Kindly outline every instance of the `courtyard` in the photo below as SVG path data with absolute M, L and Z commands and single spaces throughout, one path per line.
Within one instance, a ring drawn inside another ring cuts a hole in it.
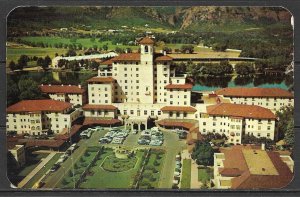
M 145 189 L 156 188 L 172 188 L 173 173 L 175 168 L 175 156 L 184 149 L 186 145 L 184 140 L 180 140 L 175 132 L 163 131 L 164 137 L 164 142 L 162 146 L 139 145 L 138 140 L 141 136 L 141 132 L 134 134 L 130 132 L 123 144 L 101 144 L 97 141 L 110 131 L 108 127 L 103 130 L 94 132 L 89 139 L 82 139 L 77 143 L 79 147 L 72 154 L 61 166 L 56 172 L 48 174 L 43 180 L 46 183 L 44 188 L 90 188 L 94 189 L 115 188 L 141 188 Z M 114 151 L 117 148 L 125 148 L 129 150 L 136 150 L 133 157 L 125 159 L 116 158 Z M 145 155 L 149 151 L 148 156 Z M 99 149 L 101 153 L 98 154 Z

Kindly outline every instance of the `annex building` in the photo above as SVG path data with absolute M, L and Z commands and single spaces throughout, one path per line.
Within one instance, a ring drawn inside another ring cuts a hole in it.
M 292 181 L 293 177 L 294 162 L 289 155 L 281 155 L 277 152 L 264 150 L 264 144 L 262 148 L 249 146 L 237 145 L 230 148 L 224 148 L 220 149 L 220 153 L 214 153 L 214 179 L 212 180 L 215 188 L 220 189 L 265 189 L 282 188 L 288 185 Z

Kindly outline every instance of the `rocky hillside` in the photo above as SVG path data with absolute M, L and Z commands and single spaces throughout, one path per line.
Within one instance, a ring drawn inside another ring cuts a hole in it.
M 143 26 L 148 23 L 151 27 L 162 27 L 176 30 L 195 29 L 200 27 L 205 24 L 226 25 L 227 23 L 234 24 L 240 23 L 243 24 L 271 24 L 276 22 L 289 21 L 291 16 L 289 12 L 282 8 L 239 7 L 60 7 L 44 8 L 30 7 L 24 8 L 20 7 L 11 12 L 8 18 L 8 25 L 9 29 L 22 28 L 26 30 L 30 30 L 30 28 L 42 27 L 43 28 L 59 28 L 77 25 L 78 26 L 90 26 L 99 29 L 119 27 L 123 25 L 134 26 Z

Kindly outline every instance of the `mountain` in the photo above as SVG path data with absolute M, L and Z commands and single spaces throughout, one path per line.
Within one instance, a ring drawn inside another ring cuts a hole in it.
M 223 7 L 201 6 L 195 7 L 20 7 L 11 12 L 8 18 L 8 32 L 21 28 L 27 31 L 33 30 L 35 28 L 54 28 L 71 27 L 90 26 L 97 29 L 119 28 L 121 26 L 127 26 L 144 27 L 146 23 L 152 28 L 160 28 L 176 30 L 199 30 L 203 29 L 210 30 L 216 30 L 216 27 L 229 28 L 235 27 L 245 28 L 262 25 L 267 25 L 282 22 L 289 22 L 291 19 L 291 14 L 283 8 L 279 7 Z

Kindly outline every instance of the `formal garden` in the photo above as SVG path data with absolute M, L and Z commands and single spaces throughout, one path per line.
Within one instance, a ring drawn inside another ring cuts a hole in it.
M 114 149 L 110 148 L 88 147 L 86 151 L 78 161 L 74 164 L 74 168 L 67 172 L 65 176 L 59 185 L 59 188 L 74 188 L 97 189 L 122 188 L 148 189 L 157 188 L 159 185 L 160 175 L 164 160 L 164 151 L 159 149 L 151 149 L 129 150 L 122 155 L 116 154 L 118 152 L 118 148 Z

